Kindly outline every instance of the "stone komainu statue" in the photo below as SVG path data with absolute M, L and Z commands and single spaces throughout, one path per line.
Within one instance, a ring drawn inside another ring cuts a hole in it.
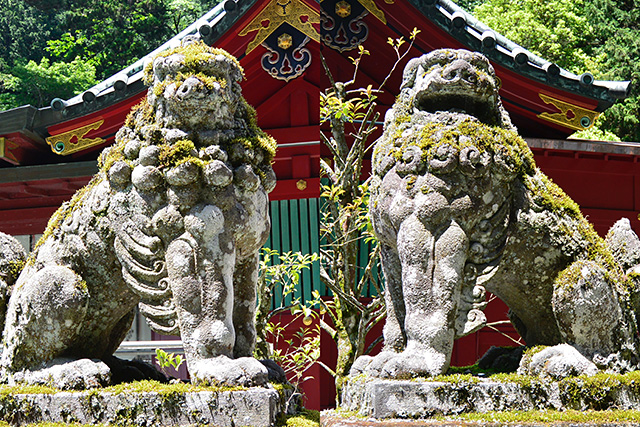
M 112 355 L 129 329 L 137 305 L 153 330 L 164 334 L 181 335 L 190 374 L 195 381 L 249 385 L 262 384 L 267 380 L 267 369 L 252 357 L 255 341 L 254 318 L 259 249 L 268 237 L 270 226 L 267 194 L 275 187 L 275 176 L 271 166 L 277 143 L 257 128 L 255 113 L 241 95 L 242 70 L 237 60 L 225 52 L 193 41 L 159 55 L 145 72 L 150 86 L 146 100 L 136 107 L 116 136 L 116 144 L 104 150 L 99 159 L 100 171 L 89 183 L 53 215 L 44 234 L 26 263 L 6 234 L 0 240 L 4 262 L 0 260 L 0 288 L 4 292 L 6 309 L 0 366 L 3 381 L 36 383 L 52 381 L 60 387 L 91 387 L 108 381 L 109 370 L 100 360 Z
M 621 372 L 639 367 L 638 315 L 640 311 L 640 289 L 634 268 L 640 261 L 640 241 L 626 220 L 619 221 L 604 241 L 598 236 L 573 201 L 535 166 L 531 151 L 516 132 L 500 102 L 494 69 L 483 55 L 461 50 L 438 50 L 408 62 L 400 94 L 393 108 L 386 115 L 384 133 L 374 148 L 370 208 L 374 229 L 380 242 L 386 286 L 387 321 L 384 329 L 385 351 L 374 358 L 364 356 L 353 365 L 352 374 L 363 372 L 376 376 L 396 378 L 442 374 L 448 369 L 454 340 L 484 327 L 485 289 L 498 296 L 509 306 L 511 321 L 528 345 L 555 346 L 521 362 L 520 372 L 555 376 L 594 372 L 598 368 Z

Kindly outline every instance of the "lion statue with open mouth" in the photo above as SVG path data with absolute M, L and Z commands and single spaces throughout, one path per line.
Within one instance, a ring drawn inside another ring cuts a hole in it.
M 389 378 L 401 378 L 442 374 L 448 370 L 454 340 L 484 327 L 485 291 L 495 294 L 510 307 L 510 319 L 528 346 L 549 346 L 538 353 L 521 361 L 519 372 L 559 377 L 602 370 L 621 372 L 637 369 L 639 361 L 638 316 L 640 305 L 639 288 L 634 282 L 640 242 L 626 219 L 618 221 L 604 241 L 581 214 L 578 206 L 536 167 L 531 152 L 512 125 L 500 102 L 498 81 L 488 60 L 483 55 L 462 50 L 438 50 L 411 61 L 406 65 L 400 96 L 385 118 L 384 134 L 376 143 L 373 154 L 370 211 L 374 229 L 381 245 L 381 257 L 386 286 L 387 321 L 384 328 L 385 350 L 375 357 L 363 356 L 355 362 L 350 373 Z

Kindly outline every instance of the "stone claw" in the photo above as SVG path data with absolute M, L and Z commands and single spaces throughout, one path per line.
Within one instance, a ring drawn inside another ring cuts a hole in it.
M 220 356 L 208 359 L 202 359 L 191 363 L 189 367 L 193 382 L 204 384 L 224 384 L 232 386 L 240 386 L 249 387 L 266 385 L 268 377 L 268 370 L 261 362 L 253 358 L 247 357 L 232 359 L 226 356 Z
M 82 359 L 75 360 L 66 358 L 56 358 L 46 364 L 42 369 L 36 370 L 25 370 L 11 374 L 9 378 L 9 385 L 23 384 L 30 385 L 43 385 L 48 386 L 52 385 L 63 390 L 79 390 L 95 388 L 106 386 L 110 384 L 111 372 L 107 365 L 103 362 L 98 360 Z

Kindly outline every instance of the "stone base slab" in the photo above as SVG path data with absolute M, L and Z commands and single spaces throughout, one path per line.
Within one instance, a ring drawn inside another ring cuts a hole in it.
M 425 419 L 435 415 L 448 415 L 474 412 L 483 413 L 494 411 L 520 411 L 550 409 L 559 410 L 569 409 L 580 410 L 594 409 L 603 410 L 612 408 L 640 410 L 640 384 L 633 382 L 631 384 L 613 383 L 596 392 L 586 393 L 572 383 L 539 380 L 525 381 L 521 383 L 496 381 L 489 378 L 476 378 L 472 381 L 446 382 L 419 379 L 413 380 L 387 380 L 364 377 L 350 378 L 343 390 L 341 409 L 355 412 L 364 417 L 372 417 L 377 419 L 400 418 Z
M 279 414 L 286 412 L 288 398 L 282 396 L 275 389 L 257 387 L 239 391 L 200 391 L 180 393 L 176 392 L 125 392 L 117 394 L 97 391 L 73 392 L 62 392 L 51 394 L 11 394 L 0 396 L 0 419 L 15 425 L 39 422 L 52 422 L 94 424 L 98 423 L 124 425 L 149 426 L 176 426 L 209 425 L 221 427 L 270 427 L 274 425 Z
M 444 421 L 422 420 L 394 419 L 385 419 L 383 420 L 370 418 L 366 419 L 346 416 L 342 414 L 331 411 L 324 411 L 321 415 L 320 427 L 637 427 L 635 423 L 622 422 L 602 423 L 576 422 L 512 422 L 514 423 L 478 421 L 480 422 L 462 421 Z

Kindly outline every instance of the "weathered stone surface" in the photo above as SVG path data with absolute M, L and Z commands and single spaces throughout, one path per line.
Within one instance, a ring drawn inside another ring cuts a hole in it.
M 13 286 L 25 264 L 26 258 L 26 252 L 20 243 L 10 235 L 0 232 L 0 259 L 0 324 L 4 324 L 6 309 L 8 301 L 12 291 Z
M 54 422 L 67 423 L 129 425 L 146 427 L 208 425 L 223 427 L 245 426 L 250 427 L 270 427 L 274 425 L 278 415 L 286 413 L 287 401 L 276 390 L 265 388 L 251 388 L 247 390 L 235 391 L 206 391 L 179 393 L 137 392 L 116 393 L 104 392 L 63 392 L 52 394 L 27 394 L 9 395 L 0 399 L 0 419 L 19 425 L 40 422 Z
M 628 218 L 622 218 L 613 225 L 606 236 L 606 242 L 616 260 L 624 270 L 627 270 L 639 264 L 640 264 L 640 239 L 632 229 Z
M 449 382 L 421 379 L 415 380 L 387 380 L 361 376 L 349 379 L 343 390 L 341 409 L 356 411 L 360 416 L 371 417 L 378 419 L 393 418 L 404 418 L 425 419 L 435 415 L 448 415 L 466 413 L 484 413 L 494 411 L 521 411 L 550 409 L 562 411 L 567 409 L 580 410 L 632 409 L 640 411 L 640 391 L 633 381 L 623 382 L 610 381 L 602 385 L 600 390 L 589 386 L 588 394 L 581 390 L 582 380 L 574 378 L 573 383 L 537 379 L 532 377 L 523 377 L 521 382 L 496 381 L 489 378 L 473 378 L 473 381 L 463 380 Z
M 18 383 L 26 383 L 34 385 L 42 385 L 46 386 L 55 384 L 62 389 L 71 390 L 77 390 L 101 387 L 110 384 L 111 373 L 108 366 L 100 360 L 58 358 L 48 362 L 41 368 L 33 371 L 25 370 L 15 373 L 10 379 L 10 384 L 14 385 Z
M 268 372 L 264 365 L 251 357 L 255 343 L 254 317 L 259 249 L 268 237 L 270 227 L 267 192 L 273 188 L 272 160 L 275 154 L 275 141 L 257 127 L 255 112 L 242 97 L 240 83 L 243 73 L 238 61 L 227 53 L 190 38 L 183 46 L 160 53 L 145 77 L 151 85 L 146 100 L 134 109 L 116 136 L 116 144 L 104 150 L 100 158 L 100 171 L 91 182 L 56 212 L 23 270 L 24 256 L 15 253 L 16 242 L 0 234 L 0 302 L 9 298 L 0 359 L 0 377 L 6 382 L 42 383 L 47 377 L 62 388 L 97 387 L 108 380 L 109 373 L 104 364 L 126 336 L 137 304 L 153 330 L 160 333 L 181 335 L 192 380 L 202 383 L 223 382 L 247 386 L 266 384 Z
M 517 372 L 522 375 L 530 375 L 544 377 L 549 377 L 553 379 L 560 379 L 572 376 L 580 376 L 578 375 L 592 376 L 598 373 L 598 369 L 596 365 L 585 357 L 573 347 L 567 344 L 562 344 L 544 348 L 533 354 L 528 354 L 523 358 Z
M 555 423 L 526 421 L 522 422 L 509 422 L 509 423 L 489 421 L 470 421 L 448 420 L 449 421 L 428 419 L 419 420 L 411 419 L 386 419 L 364 418 L 356 416 L 350 416 L 339 411 L 332 411 L 330 410 L 321 412 L 320 423 L 320 427 L 506 427 L 548 427 L 552 425 L 556 427 L 631 427 L 632 423 L 621 421 L 608 422 L 604 423 L 598 422 L 559 422 Z
M 579 207 L 535 166 L 532 153 L 522 138 L 518 136 L 500 102 L 496 77 L 488 60 L 479 53 L 441 49 L 410 61 L 405 69 L 401 92 L 391 110 L 387 111 L 383 136 L 375 144 L 372 162 L 370 212 L 374 230 L 380 242 L 382 266 L 385 275 L 387 316 L 384 332 L 385 350 L 373 358 L 364 357 L 355 363 L 351 374 L 401 379 L 442 374 L 448 370 L 454 340 L 484 327 L 485 290 L 499 296 L 509 307 L 511 321 L 529 346 L 567 343 L 600 368 L 620 373 L 635 369 L 640 364 L 637 311 L 640 307 L 640 292 L 618 262 L 638 263 L 634 248 L 638 239 L 627 225 L 623 231 L 614 231 L 618 261 L 580 212 Z M 568 356 L 565 367 L 574 366 L 574 358 L 569 353 L 548 351 L 541 354 L 554 359 L 555 373 L 563 371 L 561 359 Z M 625 242 L 631 245 L 624 253 Z

